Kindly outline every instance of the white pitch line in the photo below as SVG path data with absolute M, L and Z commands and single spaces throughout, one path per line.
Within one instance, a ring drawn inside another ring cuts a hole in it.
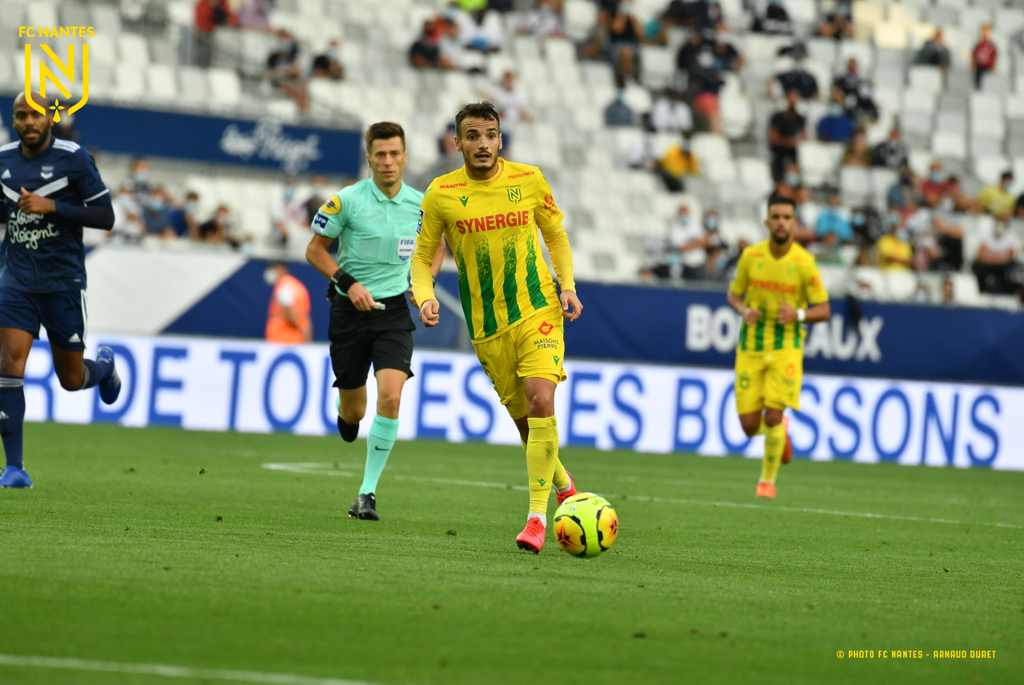
M 977 522 L 938 518 L 931 518 L 867 512 L 857 512 L 811 508 L 788 507 L 783 505 L 763 505 L 722 501 L 711 501 L 680 499 L 637 495 L 610 495 L 604 495 L 611 499 L 630 499 L 638 501 L 667 503 L 689 505 L 727 507 L 771 511 L 781 511 L 797 513 L 808 513 L 835 516 L 906 521 L 928 523 L 941 523 L 959 525 L 973 525 L 1021 530 L 1024 526 L 1014 524 Z M 408 480 L 443 484 L 527 491 L 529 487 L 502 483 L 401 475 L 393 475 L 394 480 Z M 262 468 L 314 475 L 354 475 L 334 470 L 332 463 L 281 463 L 273 464 L 265 463 Z M 318 466 L 326 466 L 331 468 L 315 468 Z
M 59 658 L 36 656 L 24 656 L 0 654 L 0 665 L 69 670 L 152 675 L 170 678 L 182 678 L 216 680 L 273 685 L 375 685 L 369 682 L 329 678 L 321 678 L 298 675 L 222 669 L 196 668 L 159 664 L 109 662 L 69 658 Z

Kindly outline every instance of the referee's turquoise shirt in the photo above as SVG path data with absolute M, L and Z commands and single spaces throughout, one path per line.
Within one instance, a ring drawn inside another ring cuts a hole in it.
M 341 267 L 367 289 L 376 301 L 404 293 L 409 286 L 410 259 L 415 248 L 416 236 L 422 193 L 404 184 L 394 198 L 388 199 L 371 178 L 362 180 L 340 191 L 321 206 L 310 227 L 316 233 L 326 237 L 340 239 L 338 262 Z

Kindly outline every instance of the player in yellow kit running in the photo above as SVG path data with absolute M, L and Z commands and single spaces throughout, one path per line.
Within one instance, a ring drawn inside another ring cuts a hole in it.
M 830 313 L 828 294 L 823 285 L 814 257 L 800 245 L 794 243 L 794 232 L 797 222 L 795 205 L 793 200 L 773 195 L 768 201 L 768 216 L 765 223 L 771 237 L 767 240 L 744 249 L 727 296 L 729 303 L 743 318 L 737 349 L 735 392 L 737 409 L 742 427 L 748 436 L 765 435 L 765 451 L 756 496 L 774 498 L 776 478 L 780 463 L 788 463 L 792 450 L 788 436 L 788 418 L 784 417 L 785 407 L 799 410 L 803 361 L 804 325 L 828 320 Z
M 412 259 L 411 276 L 414 298 L 421 304 L 420 319 L 427 327 L 439 323 L 439 310 L 429 269 L 442 234 L 453 251 L 458 269 L 460 295 L 471 338 L 482 365 L 519 430 L 526 453 L 530 495 L 527 525 L 516 541 L 519 547 L 538 554 L 545 541 L 547 503 L 553 487 L 560 503 L 576 492 L 571 477 L 559 461 L 557 423 L 553 407 L 556 384 L 566 379 L 562 366 L 564 358 L 563 318 L 576 321 L 583 309 L 576 295 L 570 246 L 548 183 L 538 168 L 504 160 L 497 155 L 502 146 L 498 112 L 490 102 L 467 104 L 456 116 L 456 146 L 463 154 L 465 166 L 433 181 L 423 197 L 416 249 Z M 538 227 L 548 249 L 562 291 L 559 296 L 539 247 Z

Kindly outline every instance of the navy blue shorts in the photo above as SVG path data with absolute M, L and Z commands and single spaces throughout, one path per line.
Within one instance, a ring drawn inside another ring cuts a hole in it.
M 85 290 L 44 293 L 30 293 L 8 288 L 0 288 L 0 328 L 11 328 L 28 332 L 35 338 L 39 338 L 40 324 L 46 328 L 51 346 L 70 351 L 84 351 L 87 323 L 87 299 Z

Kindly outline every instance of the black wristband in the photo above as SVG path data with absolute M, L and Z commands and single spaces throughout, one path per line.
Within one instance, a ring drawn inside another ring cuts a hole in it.
M 330 279 L 342 292 L 347 293 L 351 286 L 357 282 L 355 278 L 349 274 L 344 269 L 339 268 Z

